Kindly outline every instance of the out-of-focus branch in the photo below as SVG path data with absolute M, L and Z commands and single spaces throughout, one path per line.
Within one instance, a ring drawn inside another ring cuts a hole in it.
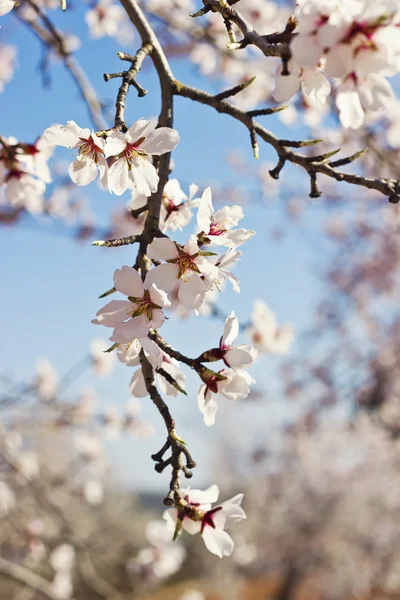
M 0 557 L 0 573 L 19 583 L 24 584 L 48 600 L 59 600 L 59 596 L 54 592 L 50 583 L 46 580 L 22 566 L 11 562 L 5 559 Z
M 102 112 L 102 107 L 97 95 L 88 78 L 85 72 L 77 60 L 68 49 L 66 41 L 62 33 L 54 26 L 52 22 L 40 7 L 32 0 L 26 0 L 26 4 L 32 8 L 42 22 L 42 24 L 25 17 L 20 9 L 16 11 L 19 19 L 40 39 L 42 43 L 56 52 L 73 78 L 82 98 L 86 104 L 92 121 L 96 129 L 104 129 L 105 125 L 105 121 Z

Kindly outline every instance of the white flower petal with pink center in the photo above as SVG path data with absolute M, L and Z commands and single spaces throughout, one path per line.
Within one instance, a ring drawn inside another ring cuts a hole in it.
M 164 187 L 162 199 L 160 227 L 163 232 L 169 229 L 173 231 L 181 230 L 188 224 L 192 217 L 191 208 L 194 204 L 193 198 L 199 188 L 192 183 L 189 187 L 189 197 L 183 192 L 177 179 L 170 179 Z
M 120 195 L 129 188 L 134 188 L 141 194 L 149 196 L 157 189 L 159 178 L 155 168 L 150 161 L 151 155 L 160 155 L 173 150 L 179 142 L 179 135 L 175 130 L 163 127 L 155 130 L 157 122 L 140 119 L 129 128 L 126 134 L 119 132 L 112 132 L 108 139 L 106 154 L 110 162 L 108 174 L 108 189 L 116 195 Z
M 127 266 L 123 266 L 121 269 L 117 269 L 114 273 L 114 286 L 116 290 L 127 296 L 138 298 L 142 297 L 144 292 L 144 285 L 142 280 L 140 276 L 136 270 L 131 267 Z
M 183 489 L 177 490 L 182 502 L 179 508 L 173 508 L 164 512 L 163 517 L 166 522 L 168 532 L 181 534 L 182 528 L 192 535 L 200 532 L 208 550 L 219 557 L 228 556 L 232 553 L 234 546 L 232 539 L 226 532 L 226 528 L 246 518 L 246 514 L 240 506 L 244 494 L 239 494 L 232 498 L 213 508 L 212 504 L 217 501 L 219 493 L 218 486 L 214 485 L 204 491 L 199 490 Z
M 126 300 L 112 300 L 97 312 L 96 315 L 97 319 L 93 319 L 92 323 L 105 325 L 107 327 L 115 327 L 115 326 L 129 318 L 132 304 Z
M 99 137 L 93 132 L 86 128 L 82 129 L 73 121 L 68 121 L 66 125 L 54 125 L 45 130 L 43 137 L 53 144 L 66 147 L 78 149 L 78 154 L 76 159 L 69 165 L 69 173 L 73 182 L 80 186 L 87 185 L 96 179 L 98 171 L 100 174 L 101 182 L 104 188 L 107 182 L 107 164 L 105 158 L 105 140 Z

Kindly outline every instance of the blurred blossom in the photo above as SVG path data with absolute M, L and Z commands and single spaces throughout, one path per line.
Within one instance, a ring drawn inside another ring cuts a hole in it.
M 39 476 L 39 463 L 38 458 L 36 453 L 32 451 L 23 451 L 18 454 L 16 462 L 16 467 L 23 477 L 28 480 L 34 479 Z
M 104 497 L 104 490 L 102 482 L 94 479 L 90 479 L 84 483 L 84 498 L 90 505 L 95 506 L 102 504 Z
M 56 393 L 59 382 L 59 378 L 52 364 L 46 359 L 40 359 L 36 364 L 37 376 L 34 385 L 37 390 L 41 400 L 46 401 L 53 399 Z
M 70 544 L 62 544 L 54 549 L 51 554 L 49 560 L 51 567 L 57 572 L 68 572 L 74 567 L 75 563 L 75 551 L 74 547 Z
M 284 354 L 288 353 L 295 337 L 294 330 L 291 325 L 278 326 L 275 315 L 262 300 L 256 300 L 253 306 L 253 310 L 251 320 L 251 325 L 248 331 L 250 338 L 257 349 L 261 352 L 276 354 Z
M 178 600 L 205 600 L 205 595 L 201 592 L 197 590 L 187 590 L 180 596 Z
M 95 460 L 101 456 L 103 451 L 102 444 L 100 438 L 96 434 L 89 432 L 78 432 L 75 438 L 75 447 L 78 453 L 86 460 L 90 461 Z
M 13 491 L 7 483 L 0 481 L 0 518 L 4 518 L 14 507 L 16 504 L 16 499 L 15 495 Z

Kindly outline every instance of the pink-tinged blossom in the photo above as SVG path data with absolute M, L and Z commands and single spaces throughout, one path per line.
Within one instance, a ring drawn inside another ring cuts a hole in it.
M 198 408 L 203 415 L 205 424 L 209 426 L 215 425 L 215 418 L 218 406 L 214 395 L 219 394 L 230 400 L 243 400 L 250 394 L 250 385 L 256 381 L 245 371 L 221 369 L 218 373 L 208 370 L 200 376 L 204 382 L 199 388 L 197 397 L 198 403 Z
M 176 231 L 178 230 L 182 231 L 185 226 L 189 223 L 193 215 L 191 209 L 194 197 L 199 187 L 194 184 L 189 185 L 189 197 L 183 192 L 177 179 L 170 179 L 165 186 L 163 192 L 160 219 L 161 229 L 164 232 L 168 230 Z
M 248 332 L 253 343 L 260 352 L 265 352 L 275 354 L 284 354 L 288 353 L 295 337 L 293 326 L 287 324 L 282 326 L 278 326 L 276 318 L 274 314 L 262 300 L 255 300 L 251 318 L 251 325 Z
M 121 6 L 113 4 L 112 0 L 100 0 L 93 8 L 86 13 L 85 20 L 89 28 L 89 36 L 94 39 L 97 39 L 105 36 L 116 37 L 118 33 L 121 24 L 124 20 L 125 14 Z
M 165 260 L 166 264 L 159 265 L 146 276 L 161 289 L 168 293 L 172 291 L 178 283 L 179 287 L 177 291 L 178 298 L 183 305 L 191 309 L 198 309 L 201 305 L 207 292 L 218 275 L 218 269 L 203 256 L 198 246 L 196 236 L 191 235 L 184 248 L 167 238 L 157 238 L 148 246 L 147 251 L 149 258 L 156 260 Z
M 11 0 L 0 0 L 0 16 L 3 16 L 8 13 L 14 8 L 15 4 L 15 2 Z
M 239 346 L 233 345 L 239 333 L 239 322 L 233 311 L 226 319 L 225 323 L 223 336 L 221 338 L 219 348 L 222 359 L 226 365 L 226 366 L 235 369 L 245 369 L 250 367 L 256 359 L 257 355 L 257 351 L 254 347 L 244 344 Z
M 95 324 L 99 324 L 114 328 L 113 334 L 109 339 L 119 344 L 128 344 L 133 340 L 147 337 L 150 328 L 157 329 L 163 325 L 165 318 L 162 309 L 170 305 L 166 293 L 158 288 L 155 284 L 149 281 L 147 276 L 144 283 L 136 270 L 128 265 L 114 271 L 114 286 L 116 290 L 127 296 L 129 300 L 113 300 L 97 312 L 97 318 L 91 321 Z
M 176 147 L 179 141 L 179 133 L 171 128 L 161 127 L 156 129 L 157 121 L 140 119 L 131 126 L 126 133 L 113 131 L 107 139 L 106 155 L 109 160 L 108 188 L 112 194 L 120 195 L 128 189 L 135 189 L 144 196 L 149 196 L 157 190 L 159 178 L 156 170 L 151 161 L 151 155 L 161 155 L 171 151 Z
M 219 488 L 214 484 L 206 490 L 188 489 L 179 490 L 181 499 L 177 508 L 172 508 L 165 511 L 163 517 L 166 521 L 168 530 L 176 537 L 181 533 L 182 529 L 192 535 L 200 533 L 208 550 L 219 557 L 230 556 L 234 548 L 234 543 L 226 529 L 247 517 L 241 506 L 243 494 L 239 494 L 228 500 L 212 508 L 213 503 L 217 502 L 219 495 Z
M 197 222 L 201 230 L 200 239 L 204 242 L 211 242 L 217 245 L 223 245 L 234 249 L 252 237 L 255 233 L 254 231 L 242 229 L 232 230 L 244 216 L 242 208 L 238 205 L 230 206 L 226 206 L 215 212 L 212 203 L 211 189 L 207 187 L 200 199 L 197 217 Z
M 71 178 L 74 183 L 79 186 L 84 186 L 89 184 L 94 181 L 99 173 L 102 185 L 106 188 L 107 182 L 107 165 L 105 154 L 106 140 L 98 136 L 87 128 L 81 128 L 73 121 L 69 121 L 64 125 L 55 124 L 44 131 L 44 135 L 52 144 L 69 148 L 75 148 L 79 151 L 76 158 L 69 166 L 68 172 Z

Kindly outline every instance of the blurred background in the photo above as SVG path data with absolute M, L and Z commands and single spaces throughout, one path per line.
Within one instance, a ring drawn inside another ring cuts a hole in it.
M 257 345 L 260 357 L 250 372 L 257 382 L 248 398 L 240 403 L 221 399 L 216 426 L 207 429 L 197 408 L 198 375 L 185 371 L 187 396 L 176 394 L 167 398 L 170 410 L 197 463 L 190 486 L 202 489 L 217 481 L 223 500 L 243 491 L 247 518 L 231 533 L 236 545 L 232 557 L 221 560 L 207 553 L 201 538 L 185 536 L 173 544 L 161 518 L 170 473 L 156 474 L 151 457 L 165 441 L 165 425 L 148 397 L 137 399 L 128 392 L 133 370 L 104 351 L 110 344 L 90 321 L 103 303 L 98 296 L 111 288 L 114 269 L 134 261 L 133 247 L 96 249 L 91 241 L 135 234 L 141 223 L 129 213 L 129 194 L 120 198 L 105 192 L 96 182 L 85 188 L 74 187 L 67 174 L 72 151 L 58 148 L 49 161 L 52 179 L 36 207 L 0 200 L 1 339 L 0 344 L 0 599 L 9 600 L 75 599 L 222 600 L 400 599 L 400 429 L 399 210 L 379 194 L 321 178 L 322 198 L 309 198 L 309 182 L 300 169 L 287 164 L 277 182 L 268 173 L 276 164 L 275 152 L 261 143 L 259 161 L 254 160 L 247 132 L 236 120 L 182 98 L 176 98 L 175 126 L 182 138 L 173 154 L 173 175 L 187 195 L 190 184 L 212 188 L 215 205 L 241 204 L 244 212 L 243 226 L 258 232 L 243 248 L 244 254 L 235 271 L 242 287 L 239 295 L 226 285 L 199 318 L 174 310 L 162 333 L 171 345 L 191 357 L 219 344 L 225 317 L 234 309 L 241 323 L 241 341 Z M 0 32 L 0 135 L 33 144 L 49 125 L 74 120 L 82 127 L 95 128 L 112 123 L 118 79 L 104 83 L 103 74 L 121 70 L 117 50 L 135 54 L 141 42 L 118 2 L 70 2 L 64 15 L 54 0 L 25 0 L 2 20 Z M 277 105 L 271 97 L 278 59 L 267 59 L 252 49 L 232 53 L 226 49 L 226 31 L 218 14 L 193 20 L 188 15 L 201 7 L 193 0 L 143 0 L 141 4 L 165 48 L 176 78 L 214 94 L 256 75 L 255 81 L 232 101 L 246 109 Z M 285 111 L 259 119 L 279 137 L 294 139 L 322 138 L 322 144 L 303 150 L 311 155 L 341 147 L 344 156 L 368 147 L 367 153 L 348 169 L 370 177 L 399 177 L 400 113 L 397 100 L 388 112 L 368 115 L 364 127 L 355 131 L 341 129 L 333 102 L 325 111 L 307 103 L 300 92 Z M 283 30 L 294 4 L 264 0 L 241 0 L 240 9 L 260 33 Z M 129 123 L 160 113 L 159 84 L 150 60 L 145 62 L 138 81 L 149 91 L 144 99 L 129 92 L 126 114 Z M 268 314 L 268 330 L 259 326 L 255 309 L 258 304 Z M 184 231 L 172 235 L 183 242 L 194 229 L 195 218 Z M 82 84 L 99 102 L 82 99 Z

